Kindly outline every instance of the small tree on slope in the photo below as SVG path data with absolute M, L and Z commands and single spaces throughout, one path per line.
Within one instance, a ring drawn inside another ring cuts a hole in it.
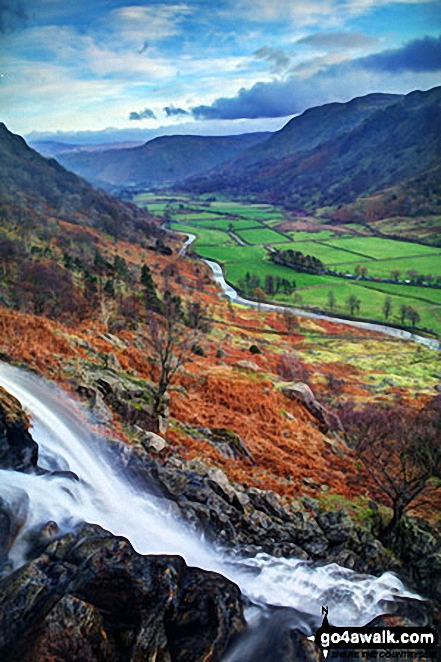
M 149 315 L 148 324 L 150 332 L 150 340 L 153 351 L 153 358 L 155 367 L 156 387 L 153 406 L 155 416 L 162 416 L 165 405 L 165 394 L 173 379 L 185 362 L 189 352 L 198 334 L 197 329 L 188 329 L 184 324 L 181 298 L 166 291 L 162 303 L 162 315 Z

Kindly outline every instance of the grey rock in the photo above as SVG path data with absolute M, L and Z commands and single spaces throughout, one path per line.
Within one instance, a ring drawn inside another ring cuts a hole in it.
M 116 372 L 118 372 L 122 370 L 122 368 L 119 360 L 115 353 L 111 352 L 106 355 L 105 360 L 106 367 Z
M 335 413 L 330 411 L 315 398 L 314 394 L 309 386 L 302 382 L 283 384 L 280 389 L 283 395 L 290 399 L 295 399 L 302 403 L 311 414 L 318 420 L 322 427 L 323 431 L 335 430 L 344 431 L 339 417 Z
M 153 450 L 154 452 L 159 453 L 165 449 L 168 445 L 164 438 L 157 434 L 150 431 L 143 434 L 140 440 L 140 443 L 145 450 L 149 451 Z
M 126 539 L 113 536 L 97 526 L 83 524 L 48 546 L 43 554 L 3 580 L 0 598 L 0 655 L 3 662 L 30 662 L 37 659 L 54 659 L 72 662 L 82 659 L 94 662 L 152 660 L 196 662 L 203 659 L 220 660 L 234 637 L 245 629 L 241 596 L 237 586 L 220 575 L 189 567 L 179 556 L 142 556 L 136 553 Z
M 319 514 L 316 518 L 316 522 L 324 533 L 328 541 L 332 544 L 337 544 L 347 542 L 354 527 L 352 521 L 346 513 L 342 511 L 326 511 Z
M 242 361 L 238 361 L 236 365 L 240 368 L 254 372 L 260 372 L 261 368 L 254 362 L 253 361 L 241 360 Z

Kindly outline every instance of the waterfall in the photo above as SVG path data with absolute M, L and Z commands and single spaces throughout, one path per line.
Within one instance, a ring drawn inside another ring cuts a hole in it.
M 77 522 L 86 521 L 99 525 L 117 535 L 127 537 L 138 552 L 144 554 L 180 554 L 189 565 L 221 573 L 239 585 L 242 592 L 256 605 L 270 605 L 292 608 L 298 612 L 300 628 L 309 635 L 321 621 L 321 606 L 328 605 L 331 624 L 338 626 L 363 625 L 382 613 L 397 599 L 419 597 L 407 591 L 396 575 L 387 572 L 379 578 L 359 574 L 334 564 L 318 567 L 302 560 L 278 558 L 265 554 L 241 560 L 219 551 L 187 530 L 164 505 L 164 501 L 137 490 L 128 477 L 115 470 L 93 431 L 89 429 L 80 406 L 58 388 L 22 370 L 0 363 L 0 384 L 19 400 L 32 417 L 32 434 L 39 447 L 39 465 L 45 468 L 72 471 L 79 477 L 77 481 L 65 476 L 33 475 L 7 470 L 0 470 L 0 496 L 14 502 L 22 497 L 28 501 L 28 513 L 24 531 L 17 538 L 11 551 L 11 560 L 16 568 L 25 562 L 25 532 L 30 528 L 54 519 L 62 532 L 69 531 Z

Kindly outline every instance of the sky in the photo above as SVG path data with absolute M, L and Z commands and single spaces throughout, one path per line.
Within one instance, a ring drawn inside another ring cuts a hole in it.
M 82 142 L 134 140 L 170 133 L 217 135 L 279 129 L 292 117 L 310 107 L 336 101 L 341 102 L 373 92 L 408 93 L 416 89 L 426 90 L 441 84 L 441 0 L 153 0 L 126 3 L 120 0 L 0 0 L 0 116 L 11 131 L 37 139 L 45 137 Z

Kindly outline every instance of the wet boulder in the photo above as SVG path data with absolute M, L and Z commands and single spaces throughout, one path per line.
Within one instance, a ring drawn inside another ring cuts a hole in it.
M 38 446 L 29 433 L 29 420 L 21 406 L 19 401 L 0 386 L 0 469 L 12 469 L 25 472 L 32 472 L 36 470 L 38 458 Z
M 8 494 L 7 491 L 0 497 L 0 574 L 7 566 L 9 552 L 15 540 L 26 520 L 29 503 L 29 499 L 26 493 L 22 490 L 17 489 Z
M 184 662 L 220 660 L 236 634 L 245 628 L 240 591 L 235 584 L 218 574 L 188 567 L 182 558 L 177 556 L 143 556 L 135 552 L 127 540 L 114 536 L 97 526 L 83 524 L 48 546 L 43 554 L 4 580 L 0 597 L 0 658 L 5 662 L 36 659 L 75 662 L 79 659 L 110 662 L 156 659 Z

